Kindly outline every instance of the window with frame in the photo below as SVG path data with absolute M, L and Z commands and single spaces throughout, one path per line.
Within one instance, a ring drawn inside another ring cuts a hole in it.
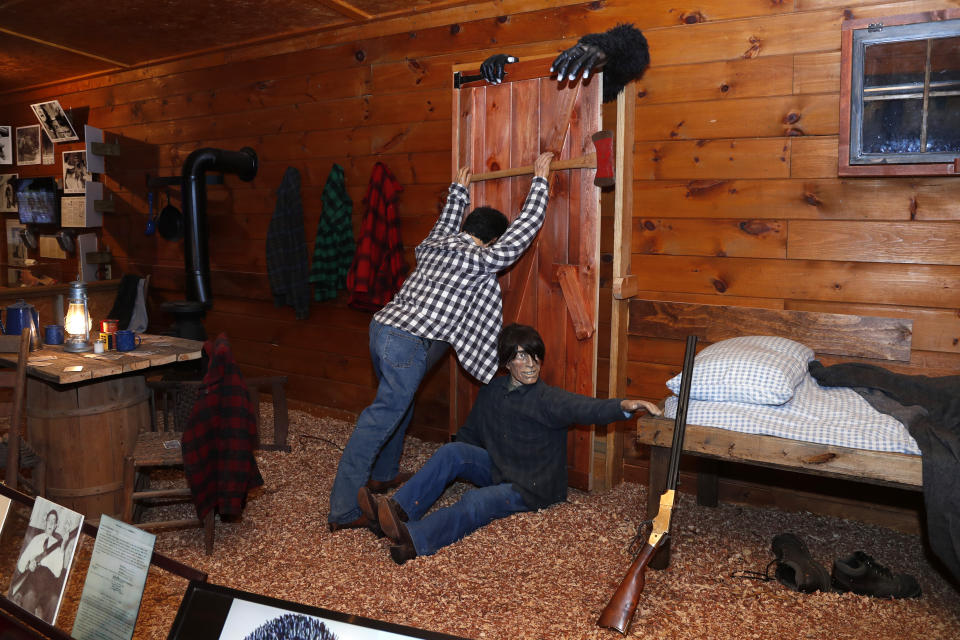
M 960 25 L 960 10 L 948 10 L 877 19 L 861 19 L 845 21 L 842 28 L 840 142 L 839 175 L 947 175 L 960 173 Z

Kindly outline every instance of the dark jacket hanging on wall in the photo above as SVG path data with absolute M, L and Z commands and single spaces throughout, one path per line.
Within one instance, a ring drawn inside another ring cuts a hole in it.
M 330 172 L 321 197 L 323 208 L 317 228 L 311 269 L 309 280 L 314 285 L 314 300 L 322 301 L 336 298 L 338 290 L 345 288 L 347 274 L 354 256 L 354 242 L 352 224 L 352 202 L 346 190 L 343 167 L 335 163 Z
M 253 453 L 257 440 L 255 408 L 235 361 L 225 334 L 221 333 L 215 341 L 209 339 L 204 345 L 203 349 L 210 362 L 182 438 L 182 450 L 185 473 L 201 520 L 212 508 L 222 515 L 241 515 L 249 489 L 264 484 Z
M 403 189 L 391 172 L 383 163 L 377 162 L 374 167 L 364 200 L 365 212 L 355 257 L 347 277 L 347 288 L 350 293 L 348 304 L 353 308 L 376 311 L 389 302 L 402 285 L 408 270 L 404 257 L 400 229 L 400 223 L 396 203 Z
M 309 266 L 303 219 L 303 210 L 300 192 L 300 174 L 296 168 L 288 167 L 277 192 L 277 200 L 274 213 L 269 225 L 266 240 L 266 257 L 268 277 L 276 306 L 292 305 L 297 319 L 306 319 L 309 315 L 310 293 L 308 278 Z
M 846 363 L 825 367 L 816 360 L 809 364 L 810 373 L 822 386 L 843 386 L 855 388 L 879 411 L 893 415 L 904 422 L 922 452 L 922 476 L 929 542 L 933 551 L 944 563 L 956 580 L 960 583 L 960 376 L 934 377 L 898 374 L 876 366 L 859 363 Z M 878 390 L 883 394 L 871 394 L 864 390 Z

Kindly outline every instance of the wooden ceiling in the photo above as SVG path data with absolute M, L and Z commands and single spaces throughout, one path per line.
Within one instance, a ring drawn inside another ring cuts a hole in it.
M 122 69 L 283 37 L 335 29 L 473 3 L 478 0 L 68 0 L 0 0 L 0 93 L 100 72 Z

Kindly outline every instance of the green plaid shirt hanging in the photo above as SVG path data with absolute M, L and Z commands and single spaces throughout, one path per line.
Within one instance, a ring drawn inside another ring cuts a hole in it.
M 346 276 L 352 262 L 355 248 L 352 226 L 352 201 L 346 191 L 343 168 L 337 164 L 333 164 L 321 197 L 323 209 L 317 228 L 312 265 L 309 280 L 314 286 L 314 298 L 317 302 L 336 298 L 338 290 L 345 288 Z

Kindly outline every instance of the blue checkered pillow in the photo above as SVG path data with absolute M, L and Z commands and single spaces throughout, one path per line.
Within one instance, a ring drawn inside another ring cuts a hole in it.
M 785 338 L 773 336 L 749 336 L 729 339 L 708 346 L 696 356 L 690 397 L 695 400 L 740 402 L 769 405 L 779 405 L 790 400 L 807 371 L 807 363 L 815 357 L 813 351 L 804 345 Z M 681 374 L 666 382 L 668 388 L 675 394 L 679 393 Z

